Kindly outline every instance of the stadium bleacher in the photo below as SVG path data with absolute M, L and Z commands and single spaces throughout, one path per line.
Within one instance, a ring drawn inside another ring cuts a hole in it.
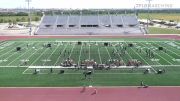
M 127 34 L 144 34 L 144 31 L 139 27 L 139 23 L 137 17 L 133 15 L 91 15 L 79 15 L 81 16 L 75 15 L 60 15 L 56 16 L 43 16 L 41 23 L 39 26 L 39 27 L 35 34 L 38 35 L 109 35 L 109 34 L 113 35 L 117 35 L 122 34 L 122 35 Z

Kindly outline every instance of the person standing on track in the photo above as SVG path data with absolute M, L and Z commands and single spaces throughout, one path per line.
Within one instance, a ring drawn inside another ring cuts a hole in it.
M 97 94 L 97 88 L 94 88 L 94 94 Z
M 94 88 L 94 90 L 92 94 L 91 95 L 97 94 L 98 92 L 97 88 Z
M 81 91 L 81 93 L 84 93 L 86 90 L 86 86 L 84 85 Z

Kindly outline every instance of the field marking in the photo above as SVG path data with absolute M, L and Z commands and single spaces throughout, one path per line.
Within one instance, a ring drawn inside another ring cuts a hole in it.
M 7 43 L 7 41 L 0 41 L 0 46 Z
M 173 64 L 163 57 L 156 52 L 154 50 L 155 55 L 156 54 L 164 60 L 170 64 L 173 65 Z M 150 44 L 152 47 L 154 46 Z
M 163 41 L 165 40 L 159 41 L 136 41 L 138 40 L 130 41 L 126 40 L 116 41 L 108 40 L 104 41 L 94 40 L 90 40 L 90 42 L 98 42 L 97 43 L 101 42 L 99 43 L 110 42 L 114 43 L 119 42 L 171 42 L 174 40 L 170 41 Z M 41 43 L 48 42 L 66 42 L 64 43 L 71 42 L 78 42 L 80 41 L 66 41 L 60 40 L 46 41 L 33 41 L 35 40 L 31 41 L 17 41 L 14 40 L 10 42 L 43 42 Z M 89 41 L 80 40 L 82 41 L 80 42 L 89 42 Z M 178 44 L 179 44 L 179 43 L 178 42 Z
M 167 54 L 167 55 L 173 59 L 175 58 L 171 56 L 163 51 L 163 53 Z M 159 46 L 160 48 L 161 46 L 159 44 L 153 43 Z M 166 49 L 167 49 L 167 48 L 166 47 Z
M 111 56 L 110 55 L 109 51 L 105 45 L 105 48 L 108 54 L 110 60 L 112 60 Z
M 33 61 L 30 65 L 31 66 L 32 65 L 40 59 L 38 58 L 42 58 L 41 57 L 48 49 L 47 47 L 42 53 L 41 55 L 36 58 L 37 59 Z
M 150 65 L 153 67 L 180 67 L 180 65 Z
M 25 59 L 28 60 L 30 58 L 35 54 L 36 54 L 36 51 L 37 53 L 40 49 L 39 48 L 35 51 L 28 57 Z
M 140 53 L 138 53 L 131 48 L 130 48 L 133 52 L 139 56 L 147 65 L 151 65 L 143 58 L 142 57 L 142 56 L 138 54 Z M 127 44 L 127 43 L 126 42 L 126 44 Z
M 102 63 L 102 61 L 99 48 L 99 43 L 98 45 L 98 53 L 100 61 L 101 65 Z
M 1 57 L 11 52 L 13 52 L 14 49 L 13 47 L 12 49 L 1 55 L 0 56 Z M 26 43 L 21 44 L 14 47 L 19 47 L 24 45 Z M 12 55 L 11 53 L 10 57 Z M 6 60 L 8 58 L 7 56 Z M 13 54 L 14 54 L 15 53 L 13 53 Z
M 47 60 L 48 58 L 49 60 L 54 53 L 59 47 L 59 43 L 54 50 L 52 51 L 54 52 L 50 52 L 52 53 L 48 56 Z M 43 64 L 43 67 L 46 63 L 45 61 Z
M 89 41 L 89 60 L 91 60 L 90 51 L 91 45 Z
M 10 48 L 16 43 L 12 42 L 13 43 L 9 46 L 7 47 L 9 48 L 10 46 Z M 0 53 L 5 50 L 7 49 L 7 48 L 3 48 L 0 52 Z M 10 42 L 9 41 L 9 43 L 10 43 Z M 11 45 L 12 45 L 12 46 L 11 47 Z
M 27 60 L 28 60 L 28 58 L 24 59 Z M 34 45 L 34 43 L 31 44 Z M 28 51 L 24 52 L 27 53 L 27 52 Z M 39 44 L 39 43 L 38 42 L 38 44 Z M 31 48 L 31 50 L 32 50 L 32 49 Z M 30 56 L 31 56 L 31 55 L 30 54 Z M 17 58 L 16 57 L 16 59 L 17 59 Z
M 157 61 L 155 62 L 158 63 L 159 65 L 163 65 Z M 144 45 L 142 46 L 147 47 L 142 43 L 139 44 Z M 144 50 L 142 48 L 142 51 L 146 54 Z M 150 59 L 149 61 L 151 61 Z
M 80 50 L 78 62 L 78 66 L 80 66 L 81 57 L 82 51 L 82 46 L 84 45 L 81 45 L 81 49 Z
M 132 59 L 133 59 L 131 55 L 129 54 L 127 50 L 125 50 L 125 54 L 126 52 L 127 54 L 131 60 Z M 121 48 L 123 48 L 122 45 L 121 46 L 120 44 Z M 123 45 L 124 47 L 124 42 Z M 127 43 L 126 42 L 126 44 L 127 44 Z
M 58 62 L 58 61 L 64 52 L 68 45 L 67 43 L 66 45 L 63 49 L 61 53 L 58 57 L 55 63 L 54 62 L 54 67 Z
M 139 56 L 147 65 L 151 65 L 140 55 L 138 55 L 140 54 L 135 51 L 133 50 L 135 49 L 130 48 L 133 52 Z M 152 67 L 152 70 L 156 73 L 158 72 Z M 127 43 L 126 42 L 126 44 L 127 44 Z
M 174 65 L 168 61 L 157 53 L 158 52 L 152 51 L 156 54 L 162 59 L 169 63 L 169 64 Z M 149 44 L 150 46 L 155 47 L 153 45 Z M 145 45 L 141 43 L 143 46 Z M 160 62 L 159 64 L 161 64 Z
M 120 55 L 115 46 L 113 46 L 113 47 L 117 53 L 120 59 L 125 63 L 123 59 Z
M 26 68 L 22 73 L 22 74 L 26 74 L 26 71 L 30 68 Z
M 138 75 L 142 75 L 144 73 L 112 73 L 114 72 L 110 73 L 97 73 L 97 72 L 92 75 L 126 75 L 124 74 L 132 75 L 136 75 L 134 74 Z M 66 73 L 62 74 L 56 73 L 47 73 L 49 72 L 45 73 L 39 72 L 41 73 L 35 74 L 38 75 L 48 75 L 46 74 L 51 75 L 53 74 L 54 75 L 83 75 L 83 73 Z M 23 72 L 22 74 L 29 75 L 33 75 L 33 73 L 27 73 Z M 27 70 L 26 69 L 26 71 L 27 71 Z
M 149 65 L 152 67 L 180 67 L 180 65 Z M 14 67 L 12 68 L 18 67 L 16 68 L 21 67 L 19 68 L 24 67 L 22 68 L 27 67 L 28 68 L 30 66 L 0 66 L 0 68 L 10 68 Z
M 78 86 L 74 87 L 0 87 L 0 88 L 5 89 L 3 88 L 7 89 L 5 88 L 10 89 L 15 89 L 13 88 L 17 89 L 15 88 L 21 88 L 19 89 L 23 88 L 27 89 L 25 88 L 30 89 L 35 88 L 40 89 L 44 89 L 48 88 L 49 90 L 49 88 L 56 89 L 65 89 L 63 88 L 67 89 L 71 89 L 78 88 L 82 89 L 83 86 Z M 104 88 L 137 88 L 140 86 L 135 85 L 133 86 L 95 86 L 93 87 Z M 152 88 L 165 88 L 163 89 L 170 88 L 180 88 L 180 86 L 149 86 Z
M 32 50 L 33 49 L 29 49 L 29 50 L 20 55 L 15 59 L 6 65 L 8 66 L 18 59 L 19 58 L 23 56 L 28 52 Z
M 173 42 L 180 45 L 180 43 L 175 41 Z
M 166 45 L 166 49 L 172 53 L 180 57 L 180 55 L 173 51 L 168 48 L 167 47 Z M 169 46 L 177 50 L 178 51 L 180 50 L 178 50 L 172 46 L 170 44 Z M 162 44 L 167 45 L 165 43 Z M 156 44 L 159 46 L 161 45 Z
M 11 57 L 19 53 L 16 52 L 18 51 L 15 52 L 4 59 L 7 60 Z M 26 43 L 19 45 L 17 46 L 22 46 Z M 11 62 L 7 64 L 7 66 L 12 62 L 11 60 Z M 19 56 L 17 58 L 13 60 L 13 61 L 17 59 Z M 25 53 L 21 54 L 20 56 L 24 54 Z M 7 53 L 11 52 L 11 49 L 10 51 Z M 14 49 L 13 47 L 12 51 L 13 50 Z M 7 54 L 6 52 L 5 54 Z
M 13 68 L 17 67 L 16 68 L 20 67 L 24 67 L 22 68 L 27 67 L 29 66 L 0 66 L 0 68 Z
M 73 52 L 76 45 L 77 44 L 73 43 L 74 44 L 71 50 L 71 52 L 69 56 L 70 59 Z

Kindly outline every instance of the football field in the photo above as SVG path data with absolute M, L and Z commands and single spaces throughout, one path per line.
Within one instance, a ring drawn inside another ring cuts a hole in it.
M 30 40 L 22 39 L 7 41 L 2 41 L 0 44 L 0 86 L 80 86 L 84 85 L 107 86 L 134 86 L 139 85 L 140 81 L 145 81 L 148 85 L 161 86 L 168 86 L 166 85 L 175 86 L 180 85 L 179 74 L 180 76 L 180 41 L 173 40 L 155 39 L 138 39 L 140 38 L 130 39 L 126 38 L 122 39 L 114 38 L 116 39 L 104 39 L 97 38 L 93 39 L 32 39 Z M 93 69 L 93 73 L 88 79 L 84 79 L 84 74 L 83 76 L 84 69 L 82 65 L 85 64 L 87 65 L 87 60 L 88 63 L 92 62 L 88 67 L 96 65 L 96 69 Z M 157 74 L 158 70 L 162 70 L 166 72 L 162 74 Z M 147 69 L 150 69 L 150 73 L 144 74 Z M 38 74 L 34 75 L 34 71 L 38 70 Z M 58 73 L 62 70 L 65 72 L 62 74 Z M 67 60 L 72 62 L 70 66 Z

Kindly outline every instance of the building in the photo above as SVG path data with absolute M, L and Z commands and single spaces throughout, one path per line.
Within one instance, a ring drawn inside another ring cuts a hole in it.
M 139 23 L 137 17 L 133 15 L 59 15 L 57 16 L 43 16 L 40 24 L 35 34 L 38 35 L 111 35 L 138 34 L 144 34 L 145 31 L 139 27 Z

